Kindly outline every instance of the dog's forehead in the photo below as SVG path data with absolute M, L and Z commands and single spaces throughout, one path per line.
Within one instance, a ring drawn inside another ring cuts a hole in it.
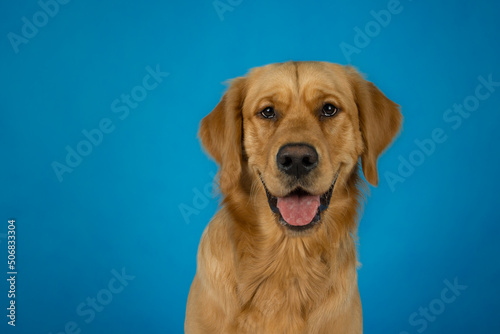
M 321 62 L 289 62 L 285 63 L 272 64 L 252 69 L 248 75 L 247 97 L 254 98 L 265 95 L 282 94 L 305 96 L 315 95 L 315 91 L 322 91 L 333 92 L 343 95 L 350 96 L 350 88 L 349 81 L 343 66 L 336 64 Z

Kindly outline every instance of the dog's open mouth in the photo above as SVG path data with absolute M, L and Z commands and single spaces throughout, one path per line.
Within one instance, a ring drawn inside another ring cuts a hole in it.
M 268 190 L 262 178 L 260 178 L 266 192 L 269 205 L 272 211 L 279 215 L 279 219 L 282 224 L 292 230 L 301 231 L 311 228 L 319 222 L 321 218 L 321 213 L 327 209 L 330 203 L 335 184 L 338 176 L 338 171 L 328 191 L 321 195 L 315 195 L 311 194 L 299 187 L 283 197 L 273 196 Z

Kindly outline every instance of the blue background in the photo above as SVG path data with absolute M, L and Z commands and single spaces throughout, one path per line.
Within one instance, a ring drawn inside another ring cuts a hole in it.
M 496 333 L 500 332 L 499 311 L 499 198 L 500 86 L 455 129 L 442 118 L 448 109 L 475 94 L 479 75 L 500 82 L 499 1 L 447 1 L 401 0 L 400 12 L 391 16 L 390 22 L 376 31 L 349 58 L 341 51 L 341 42 L 355 46 L 356 29 L 374 28 L 372 12 L 387 9 L 388 1 L 351 1 L 271 2 L 260 0 L 236 2 L 220 17 L 211 0 L 195 2 L 73 1 L 59 6 L 58 12 L 43 23 L 40 4 L 34 0 L 0 3 L 0 144 L 0 259 L 1 277 L 6 277 L 6 246 L 7 220 L 14 216 L 17 226 L 17 327 L 7 326 L 7 281 L 0 280 L 0 333 L 60 333 L 73 320 L 82 333 L 182 333 L 187 293 L 196 268 L 195 258 L 200 235 L 217 207 L 217 199 L 207 197 L 216 165 L 205 156 L 196 137 L 199 120 L 214 108 L 225 88 L 224 80 L 245 74 L 250 67 L 290 60 L 321 60 L 355 65 L 390 98 L 402 106 L 404 131 L 379 161 L 380 185 L 371 190 L 359 228 L 360 285 L 366 333 Z M 107 117 L 114 127 L 70 173 L 63 173 L 61 183 L 52 167 L 54 161 L 65 164 L 67 145 L 73 149 L 85 138 L 81 131 L 95 129 Z M 140 86 L 149 66 L 170 73 L 123 119 L 111 109 L 112 101 Z M 75 309 L 88 298 L 105 297 L 114 270 L 136 277 L 88 322 Z M 425 326 L 412 324 L 408 318 L 421 307 L 437 306 L 446 281 L 455 282 L 468 287 Z M 10 32 L 22 36 L 23 16 L 33 23 L 33 14 L 41 26 L 36 34 L 18 46 L 17 54 L 8 36 Z M 447 137 L 428 154 L 418 156 L 416 140 L 426 140 L 439 127 Z M 419 165 L 392 186 L 386 179 L 388 171 L 397 175 L 402 159 L 407 160 L 420 157 Z

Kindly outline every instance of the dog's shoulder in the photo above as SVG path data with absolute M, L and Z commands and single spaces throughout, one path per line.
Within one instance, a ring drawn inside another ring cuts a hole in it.
M 227 211 L 221 208 L 216 214 L 205 229 L 201 238 L 198 253 L 198 268 L 207 275 L 208 278 L 216 285 L 221 282 L 235 281 L 234 277 L 234 255 L 233 246 L 231 242 L 230 229 L 230 223 Z

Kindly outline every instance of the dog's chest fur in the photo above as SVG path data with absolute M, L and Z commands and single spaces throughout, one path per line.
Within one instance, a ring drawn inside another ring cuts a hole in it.
M 330 299 L 334 296 L 343 296 L 348 295 L 337 290 L 346 288 L 334 273 L 339 271 L 341 259 L 330 250 L 318 246 L 319 244 L 311 240 L 282 236 L 275 238 L 272 243 L 262 243 L 270 246 L 259 248 L 253 241 L 251 246 L 237 247 L 243 250 L 237 255 L 236 268 L 237 289 L 239 300 L 242 310 L 238 318 L 238 322 L 241 329 L 265 330 L 272 334 L 274 329 L 292 333 L 303 331 L 308 319 L 312 312 L 322 305 L 326 299 Z M 256 323 L 260 324 L 259 328 L 252 328 Z M 335 244 L 329 246 L 335 249 Z

